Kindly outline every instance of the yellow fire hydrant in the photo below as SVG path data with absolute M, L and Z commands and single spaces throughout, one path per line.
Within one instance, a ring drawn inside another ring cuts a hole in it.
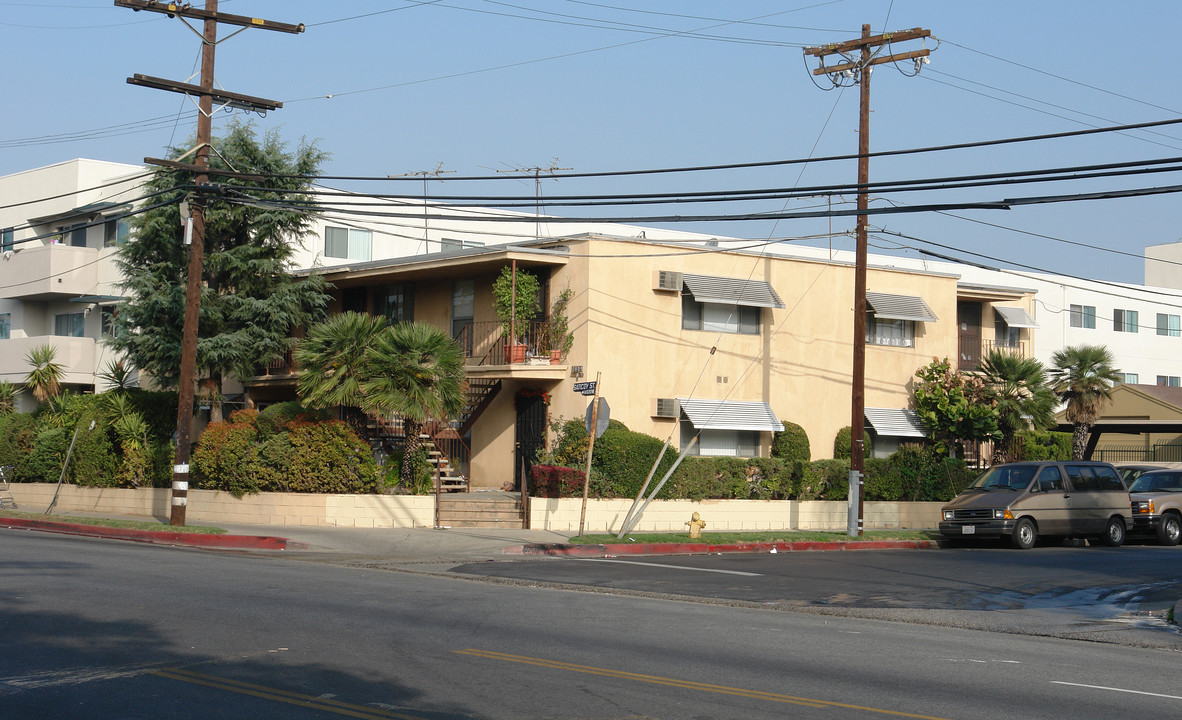
M 683 524 L 689 526 L 689 539 L 700 539 L 702 530 L 706 525 L 705 521 L 701 520 L 700 515 L 697 511 L 692 514 L 691 520 Z

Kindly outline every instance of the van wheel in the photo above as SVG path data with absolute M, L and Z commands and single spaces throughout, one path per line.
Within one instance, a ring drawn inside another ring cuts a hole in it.
M 1015 548 L 1022 549 L 1030 549 L 1035 545 L 1038 535 L 1037 529 L 1033 521 L 1029 518 L 1021 518 L 1017 523 L 1011 536 L 1011 542 Z
M 1177 514 L 1171 513 L 1167 513 L 1162 518 L 1157 530 L 1157 536 L 1160 544 L 1168 546 L 1172 546 L 1177 545 L 1182 537 L 1182 521 Z
M 1126 528 L 1124 520 L 1119 517 L 1110 518 L 1104 532 L 1100 537 L 1101 543 L 1109 547 L 1118 547 L 1123 543 L 1125 536 Z

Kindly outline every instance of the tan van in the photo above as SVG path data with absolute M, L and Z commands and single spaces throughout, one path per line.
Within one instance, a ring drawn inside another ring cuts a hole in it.
M 939 528 L 945 539 L 980 539 L 1008 537 L 1016 548 L 1027 549 L 1034 545 L 1039 535 L 1067 537 L 1092 537 L 1109 546 L 1120 546 L 1132 522 L 1129 494 L 1116 468 L 1112 464 L 1086 461 L 1047 461 L 1004 464 L 990 468 L 943 508 Z

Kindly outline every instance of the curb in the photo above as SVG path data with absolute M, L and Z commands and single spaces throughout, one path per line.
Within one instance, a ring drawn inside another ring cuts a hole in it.
M 930 549 L 938 545 L 933 541 L 821 541 L 715 544 L 663 543 L 637 544 L 572 545 L 568 544 L 526 544 L 521 548 L 522 555 L 538 555 L 576 557 L 603 557 L 649 555 L 681 555 L 739 553 L 765 553 L 817 551 L 900 549 Z
M 307 549 L 307 544 L 290 541 L 285 538 L 269 536 L 223 535 L 127 529 L 30 519 L 5 517 L 0 519 L 0 527 L 17 528 L 71 535 L 171 545 L 181 545 L 197 547 L 269 550 L 292 550 Z

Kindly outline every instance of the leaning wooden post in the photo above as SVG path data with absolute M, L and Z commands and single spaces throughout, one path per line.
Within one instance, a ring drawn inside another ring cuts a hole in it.
M 592 401 L 591 420 L 589 430 L 589 444 L 580 516 L 579 535 L 584 535 L 585 517 L 589 491 L 589 481 L 592 463 L 592 458 L 596 435 L 599 393 L 601 373 L 597 372 L 594 395 Z

